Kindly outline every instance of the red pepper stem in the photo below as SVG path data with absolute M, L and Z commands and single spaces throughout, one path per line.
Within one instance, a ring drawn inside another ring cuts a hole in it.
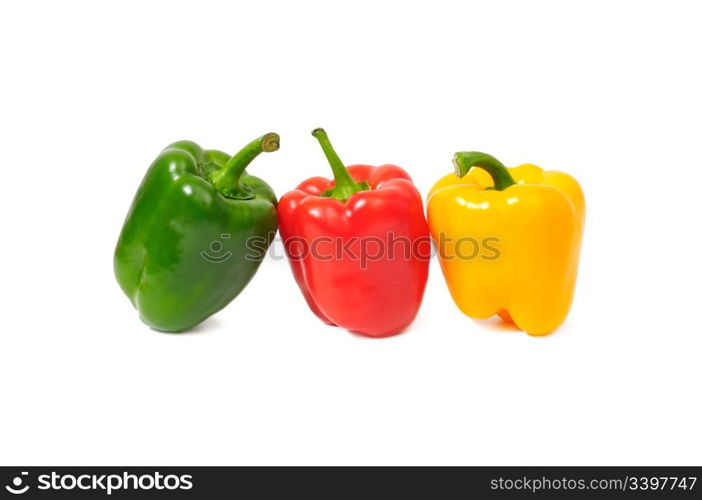
M 323 151 L 332 169 L 334 177 L 334 187 L 330 190 L 322 193 L 322 196 L 335 198 L 341 201 L 345 201 L 353 194 L 357 192 L 370 189 L 370 187 L 367 182 L 356 182 L 352 177 L 333 148 L 325 131 L 321 127 L 312 131 L 312 135 L 318 140 Z
M 500 191 L 505 189 L 516 183 L 507 168 L 493 156 L 484 153 L 476 152 L 457 152 L 454 156 L 453 161 L 455 168 L 455 172 L 458 177 L 464 177 L 473 166 L 484 170 L 492 177 L 494 185 L 494 189 Z
M 240 182 L 240 178 L 249 164 L 262 152 L 272 152 L 279 149 L 279 135 L 275 133 L 268 133 L 252 141 L 228 160 L 222 168 L 212 174 L 211 179 L 213 184 L 220 192 L 226 196 L 236 198 L 253 198 L 253 192 L 249 186 Z

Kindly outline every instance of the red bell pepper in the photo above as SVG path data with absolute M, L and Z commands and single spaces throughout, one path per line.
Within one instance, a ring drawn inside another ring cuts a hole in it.
M 427 279 L 431 247 L 421 197 L 408 174 L 398 166 L 388 164 L 380 166 L 354 165 L 346 168 L 334 151 L 324 130 L 318 128 L 312 133 L 318 140 L 334 172 L 334 181 L 321 177 L 313 177 L 303 182 L 294 190 L 285 194 L 278 204 L 279 227 L 295 278 L 310 308 L 324 321 L 370 337 L 384 337 L 399 333 L 413 321 L 421 303 Z

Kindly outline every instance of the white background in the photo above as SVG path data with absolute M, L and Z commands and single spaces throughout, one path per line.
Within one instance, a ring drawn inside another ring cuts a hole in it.
M 700 182 L 702 178 L 702 96 L 700 9 L 694 2 L 347 2 L 268 2 L 230 2 L 5 2 L 0 9 L 1 266 L 2 320 L 0 339 L 0 462 L 4 464 L 553 464 L 702 464 L 700 269 Z M 164 146 L 183 137 L 230 153 L 260 134 L 274 130 L 282 135 L 281 151 L 259 157 L 249 171 L 269 181 L 280 196 L 306 177 L 330 173 L 310 129 L 324 125 L 346 164 L 394 162 L 409 170 L 423 194 L 448 171 L 455 150 L 483 150 L 511 165 L 528 162 L 574 174 L 585 190 L 589 209 L 576 298 L 568 322 L 552 336 L 536 338 L 464 317 L 452 302 L 435 261 L 418 319 L 405 334 L 384 340 L 368 340 L 322 324 L 305 306 L 285 260 L 267 260 L 253 281 L 229 307 L 189 335 L 158 334 L 143 326 L 112 275 L 112 254 L 123 219 L 146 168 Z

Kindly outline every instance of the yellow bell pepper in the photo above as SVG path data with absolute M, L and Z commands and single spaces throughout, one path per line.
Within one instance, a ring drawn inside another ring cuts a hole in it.
M 531 163 L 508 169 L 491 155 L 474 152 L 458 152 L 454 157 L 455 174 L 449 174 L 438 181 L 430 191 L 427 203 L 428 221 L 446 282 L 456 304 L 466 315 L 478 319 L 485 319 L 497 314 L 531 335 L 545 335 L 559 327 L 566 318 L 573 299 L 585 216 L 585 202 L 582 190 L 575 179 L 563 172 L 545 171 Z

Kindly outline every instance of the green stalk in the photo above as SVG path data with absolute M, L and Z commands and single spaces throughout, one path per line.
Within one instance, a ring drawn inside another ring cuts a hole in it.
M 485 153 L 475 152 L 457 152 L 454 156 L 453 161 L 456 175 L 463 178 L 473 166 L 484 170 L 492 177 L 494 184 L 494 189 L 500 191 L 512 186 L 516 183 L 506 167 L 494 157 Z
M 369 190 L 371 186 L 365 181 L 361 182 L 357 182 L 353 179 L 333 148 L 325 131 L 321 127 L 312 131 L 312 135 L 318 140 L 325 155 L 333 171 L 335 185 L 332 189 L 328 190 L 320 195 L 324 197 L 330 197 L 341 201 L 345 201 L 353 194 L 360 191 Z
M 239 199 L 250 199 L 254 197 L 252 188 L 246 184 L 240 181 L 242 175 L 249 164 L 262 152 L 272 152 L 278 150 L 280 139 L 278 134 L 274 133 L 268 133 L 254 140 L 229 159 L 221 169 L 213 173 L 211 177 L 211 181 L 217 190 L 226 196 Z

